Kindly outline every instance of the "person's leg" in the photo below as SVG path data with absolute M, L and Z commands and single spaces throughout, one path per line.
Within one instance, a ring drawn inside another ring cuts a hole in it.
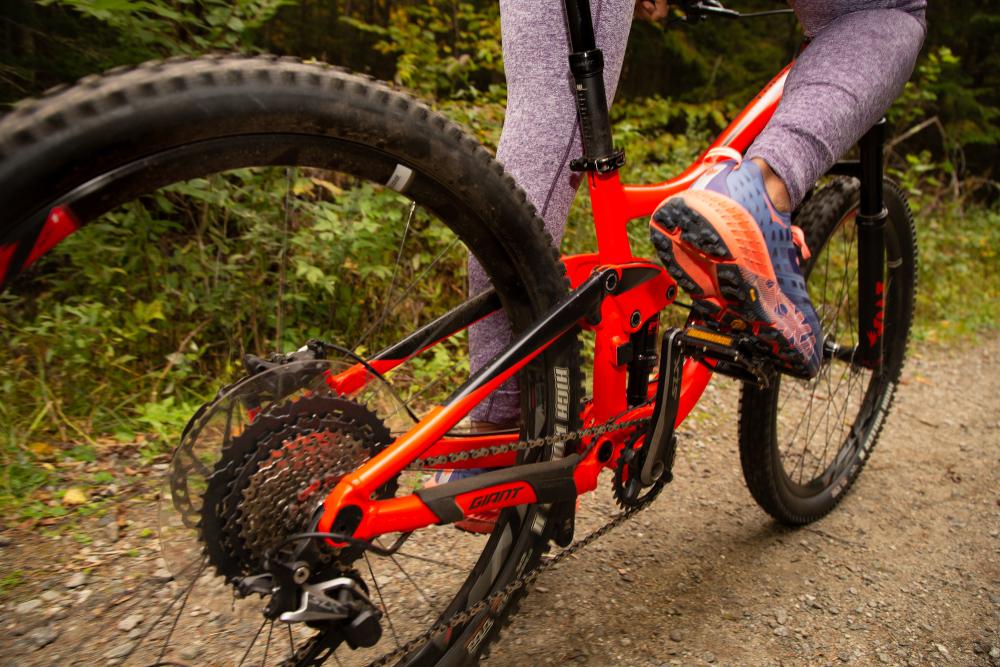
M 768 189 L 779 208 L 789 210 L 797 206 L 816 180 L 830 168 L 882 115 L 899 94 L 911 74 L 925 34 L 925 0 L 796 0 L 791 3 L 811 42 L 792 67 L 778 109 L 768 125 L 746 153 L 748 158 L 762 160 L 784 184 L 788 196 L 786 201 L 772 178 Z
M 500 0 L 504 62 L 508 94 L 507 109 L 497 157 L 527 194 L 529 202 L 537 209 L 556 245 L 560 243 L 569 210 L 580 181 L 579 176 L 569 170 L 569 161 L 581 153 L 572 82 L 568 65 L 569 45 L 562 0 Z M 620 73 L 635 4 L 634 0 L 592 0 L 592 12 L 598 46 L 603 50 L 605 61 L 605 83 L 609 99 L 614 95 Z M 510 331 L 502 313 L 470 328 L 469 338 L 471 371 L 475 372 L 510 342 Z M 516 381 L 509 381 L 474 410 L 471 417 L 478 421 L 505 424 L 518 420 L 520 407 Z M 469 292 L 475 294 L 488 287 L 488 281 L 478 263 L 470 258 L 469 275 Z

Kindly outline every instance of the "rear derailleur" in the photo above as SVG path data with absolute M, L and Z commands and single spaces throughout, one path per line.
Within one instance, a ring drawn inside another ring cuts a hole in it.
M 266 562 L 268 572 L 240 578 L 234 581 L 236 594 L 243 598 L 255 593 L 270 598 L 263 611 L 265 618 L 290 623 L 305 623 L 313 627 L 337 631 L 328 634 L 333 641 L 345 640 L 352 649 L 374 646 L 381 637 L 381 612 L 369 598 L 367 586 L 354 572 L 341 572 L 331 575 L 328 569 L 317 572 L 304 560 L 285 561 L 274 558 Z

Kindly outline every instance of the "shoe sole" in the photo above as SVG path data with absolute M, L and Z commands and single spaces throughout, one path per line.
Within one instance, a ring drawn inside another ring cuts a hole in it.
M 811 335 L 804 315 L 781 290 L 774 274 L 766 244 L 757 223 L 739 204 L 721 194 L 710 191 L 684 192 L 667 200 L 655 211 L 650 224 L 652 241 L 669 274 L 693 298 L 696 317 L 717 322 L 730 331 L 751 331 L 768 346 L 768 350 L 782 372 L 805 378 L 814 376 L 803 356 L 791 343 L 799 337 Z

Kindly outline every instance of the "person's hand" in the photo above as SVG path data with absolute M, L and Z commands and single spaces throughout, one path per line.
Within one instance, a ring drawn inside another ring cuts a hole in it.
M 649 21 L 656 21 L 661 20 L 667 17 L 669 4 L 667 0 L 637 0 L 634 13 L 637 18 Z

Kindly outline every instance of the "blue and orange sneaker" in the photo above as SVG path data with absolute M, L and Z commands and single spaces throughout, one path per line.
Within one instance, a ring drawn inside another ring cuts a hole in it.
M 762 175 L 756 163 L 728 158 L 715 164 L 686 191 L 670 197 L 660 205 L 650 221 L 651 237 L 660 258 L 670 274 L 693 299 L 697 315 L 708 321 L 716 321 L 723 330 L 752 333 L 768 346 L 779 370 L 801 377 L 815 377 L 821 364 L 822 336 L 818 316 L 808 296 L 799 260 L 809 259 L 801 229 L 791 226 L 789 215 L 777 211 L 766 192 Z M 733 150 L 725 155 L 740 157 Z

